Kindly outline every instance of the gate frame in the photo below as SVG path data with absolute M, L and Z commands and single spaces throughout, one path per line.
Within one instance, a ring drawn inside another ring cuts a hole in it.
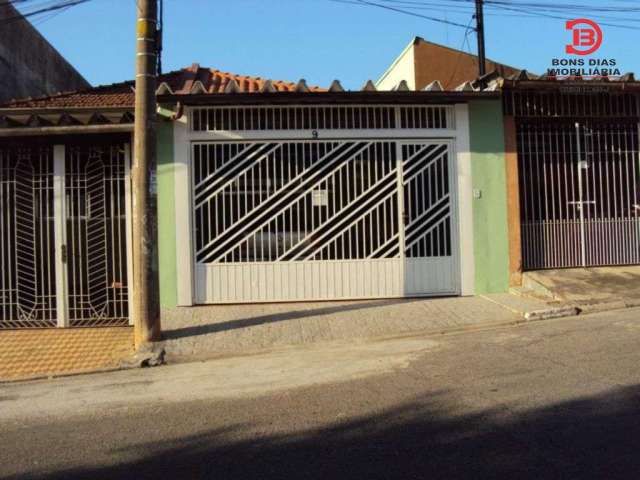
M 177 306 L 195 306 L 195 282 L 194 227 L 192 207 L 192 144 L 198 142 L 225 141 L 260 141 L 269 140 L 280 141 L 303 140 L 363 140 L 428 141 L 439 140 L 449 142 L 453 165 L 452 180 L 456 208 L 453 214 L 458 224 L 455 234 L 457 241 L 457 270 L 460 296 L 474 295 L 475 269 L 473 229 L 471 161 L 468 104 L 455 104 L 428 104 L 392 105 L 398 117 L 401 107 L 435 107 L 444 106 L 452 108 L 453 128 L 441 129 L 357 129 L 295 130 L 193 131 L 191 127 L 191 114 L 194 109 L 203 107 L 184 106 L 184 111 L 181 117 L 174 120 L 173 138 L 174 148 L 174 189 L 176 216 L 175 233 L 177 249 Z M 349 104 L 348 107 L 391 107 L 383 104 Z M 345 105 L 322 105 L 326 107 L 344 107 Z M 281 107 L 290 108 L 301 106 L 292 104 Z M 250 109 L 258 105 L 242 105 Z
M 65 192 L 66 180 L 66 144 L 53 142 L 53 161 L 54 167 L 53 171 L 54 209 L 54 229 L 55 257 L 54 261 L 56 282 L 56 312 L 57 328 L 69 328 L 68 307 L 69 303 L 67 294 L 68 290 L 67 280 L 68 276 L 67 265 L 63 260 L 63 245 L 67 245 L 66 238 L 66 197 Z M 131 289 L 133 272 L 132 265 L 132 208 L 130 171 L 131 167 L 131 143 L 123 143 L 125 169 L 124 173 L 125 205 L 126 220 L 125 225 L 125 235 L 127 255 L 126 261 L 128 293 L 127 300 L 129 313 L 131 311 L 132 301 Z M 132 315 L 128 315 L 128 324 L 133 325 Z
M 611 262 L 599 262 L 588 261 L 593 252 L 593 235 L 587 233 L 587 229 L 594 219 L 585 217 L 585 204 L 595 204 L 594 200 L 585 200 L 589 186 L 585 183 L 583 163 L 587 161 L 585 155 L 591 154 L 588 147 L 581 145 L 590 134 L 586 133 L 594 123 L 612 123 L 616 126 L 622 124 L 629 126 L 631 131 L 635 130 L 640 138 L 640 120 L 634 116 L 630 121 L 622 117 L 603 118 L 593 117 L 574 118 L 570 117 L 556 117 L 565 121 L 560 124 L 566 128 L 571 150 L 563 153 L 575 156 L 574 162 L 568 167 L 575 177 L 575 197 L 567 203 L 575 208 L 577 236 L 573 241 L 575 262 L 570 260 L 562 265 L 562 254 L 554 255 L 552 262 L 541 261 L 536 265 L 525 268 L 525 255 L 524 234 L 521 234 L 522 226 L 520 198 L 527 189 L 521 190 L 520 151 L 514 152 L 514 164 L 513 169 L 516 183 L 509 192 L 510 201 L 517 200 L 517 208 L 509 208 L 509 222 L 518 234 L 518 245 L 510 244 L 510 256 L 512 260 L 517 254 L 517 270 L 513 268 L 516 262 L 511 262 L 510 271 L 512 281 L 517 275 L 518 283 L 514 282 L 510 286 L 520 286 L 522 282 L 522 275 L 528 271 L 580 268 L 595 268 L 608 266 L 612 267 L 637 264 L 619 260 L 623 254 L 617 253 Z M 538 124 L 539 118 L 532 124 L 528 123 L 529 117 L 517 119 L 506 115 L 504 121 L 513 123 L 512 140 L 507 139 L 507 146 L 510 140 L 515 143 L 521 141 L 515 125 L 529 126 Z M 567 244 L 568 238 L 561 233 L 546 241 L 547 250 L 557 251 Z M 609 246 L 616 246 L 615 235 L 609 231 L 603 236 L 609 236 L 609 240 L 599 237 L 598 245 L 605 245 L 610 241 Z M 636 168 L 640 171 L 640 152 L 628 156 L 625 161 L 635 164 Z M 511 166 L 507 161 L 507 171 Z M 608 130 L 614 132 L 621 133 L 616 130 Z M 620 188 L 626 185 L 621 183 Z M 517 124 L 518 120 L 523 123 Z
M 519 178 L 517 124 L 521 119 L 547 117 L 573 119 L 597 118 L 608 119 L 640 117 L 640 83 L 630 73 L 614 81 L 606 80 L 585 80 L 581 78 L 556 78 L 532 77 L 524 70 L 516 77 L 501 80 L 503 115 L 505 130 L 505 159 L 507 175 L 507 214 L 509 238 L 509 287 L 522 287 L 524 268 L 521 223 Z M 600 105 L 593 106 L 594 94 L 627 96 L 627 100 L 618 101 L 613 113 L 607 111 Z M 640 138 L 640 119 L 637 123 L 638 134 Z M 640 169 L 640 152 L 636 160 Z

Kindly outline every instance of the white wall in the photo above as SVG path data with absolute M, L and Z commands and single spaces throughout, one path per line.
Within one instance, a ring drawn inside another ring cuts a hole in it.
M 415 90 L 415 73 L 414 50 L 414 42 L 413 40 L 402 52 L 385 72 L 376 82 L 376 88 L 379 90 L 392 90 L 400 81 L 405 80 L 411 90 Z

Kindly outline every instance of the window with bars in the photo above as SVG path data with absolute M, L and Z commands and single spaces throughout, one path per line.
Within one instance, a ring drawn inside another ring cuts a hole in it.
M 193 131 L 257 131 L 326 130 L 330 129 L 339 130 L 387 129 L 447 129 L 454 128 L 454 115 L 452 106 L 410 106 L 404 107 L 382 106 L 331 106 L 261 107 L 210 107 L 194 109 L 191 114 L 191 127 Z
M 505 114 L 520 117 L 537 117 L 541 118 L 558 117 L 596 117 L 619 118 L 636 118 L 640 116 L 636 94 L 617 91 L 590 91 L 588 86 L 583 87 L 575 87 L 575 91 L 566 86 L 567 91 L 551 91 L 529 90 L 507 91 L 503 96 L 503 106 Z

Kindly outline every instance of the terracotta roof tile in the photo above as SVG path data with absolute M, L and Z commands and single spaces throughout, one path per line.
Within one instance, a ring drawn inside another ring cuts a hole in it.
M 37 98 L 30 98 L 10 101 L 0 106 L 4 108 L 59 108 L 82 107 L 133 107 L 135 102 L 133 81 L 95 87 L 85 90 L 70 92 L 62 92 L 54 95 Z M 204 87 L 204 92 L 214 94 L 224 93 L 228 83 L 235 79 L 239 93 L 256 93 L 260 92 L 267 79 L 224 72 L 215 69 L 203 68 L 196 64 L 192 66 L 164 74 L 159 77 L 157 82 L 159 86 L 164 83 L 175 94 L 203 93 L 200 86 Z M 279 92 L 296 91 L 298 83 L 285 81 L 271 80 L 274 89 Z M 310 87 L 310 91 L 315 92 L 327 91 L 318 87 Z

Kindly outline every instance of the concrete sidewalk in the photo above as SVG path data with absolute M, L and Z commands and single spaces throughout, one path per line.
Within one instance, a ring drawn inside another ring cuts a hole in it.
M 553 270 L 546 270 L 525 272 L 523 276 L 523 287 L 519 290 L 526 296 L 532 296 L 544 301 L 546 299 L 550 304 L 575 306 L 583 313 L 610 310 L 640 306 L 640 266 L 618 266 L 612 267 L 577 268 Z
M 165 338 L 164 344 L 168 362 L 175 361 L 202 359 L 225 355 L 253 352 L 283 346 L 309 344 L 332 341 L 348 341 L 416 333 L 439 333 L 486 325 L 505 324 L 523 321 L 526 312 L 545 310 L 549 306 L 541 300 L 523 298 L 508 294 L 497 294 L 485 296 L 418 299 L 398 299 L 328 302 L 282 303 L 266 304 L 204 306 L 172 309 L 163 312 L 162 324 Z

